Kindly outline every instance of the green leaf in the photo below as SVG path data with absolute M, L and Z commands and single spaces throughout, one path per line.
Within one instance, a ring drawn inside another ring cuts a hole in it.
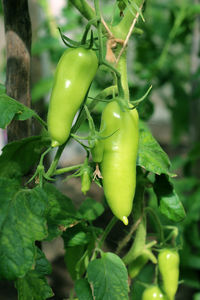
M 89 284 L 87 280 L 88 279 L 80 279 L 75 282 L 75 289 L 77 296 L 79 300 L 91 300 L 95 299 L 93 298 L 91 289 Z
M 195 293 L 194 297 L 193 295 L 193 300 L 200 300 L 200 293 Z
M 65 230 L 70 226 L 75 223 L 80 219 L 80 217 L 75 208 L 71 200 L 71 199 L 64 195 L 59 191 L 57 190 L 55 186 L 49 183 L 46 183 L 43 188 L 47 195 L 48 199 L 48 209 L 47 216 L 48 230 L 49 234 L 47 239 L 50 240 L 62 234 L 61 226 L 62 228 L 63 226 Z
M 43 239 L 47 236 L 47 230 L 45 216 L 46 208 L 48 199 L 47 199 L 46 195 L 41 188 L 37 187 L 31 190 L 27 189 L 21 189 L 15 185 L 13 180 L 0 178 L 0 188 L 1 202 L 0 204 L 2 208 L 0 212 L 0 233 L 1 231 L 0 240 L 0 276 L 10 280 L 15 279 L 18 277 L 23 277 L 32 267 L 35 261 L 36 249 L 34 243 L 37 239 L 39 241 Z
M 65 256 L 65 261 L 67 268 L 67 269 L 70 274 L 72 279 L 75 280 L 79 277 L 76 276 L 79 275 L 79 272 L 77 272 L 76 267 L 77 264 L 82 257 L 84 253 L 85 249 L 85 245 L 76 245 L 78 246 L 70 247 L 66 248 L 65 251 L 66 251 Z M 83 271 L 85 271 L 84 269 Z
M 16 282 L 16 287 L 18 291 L 18 299 L 21 300 L 45 300 L 53 296 L 54 295 L 52 291 L 45 278 L 40 278 L 37 273 L 33 272 L 28 272 L 28 273 L 24 278 L 18 279 L 17 284 Z
M 99 217 L 104 211 L 104 208 L 102 204 L 98 202 L 91 198 L 86 198 L 84 202 L 83 201 L 79 209 L 79 213 L 83 216 L 83 218 L 89 221 L 92 221 Z
M 34 269 L 35 269 L 36 272 L 41 275 L 47 275 L 51 273 L 52 272 L 52 268 L 50 263 L 49 262 L 46 258 L 44 253 L 38 248 L 37 249 L 36 264 Z
M 137 164 L 148 171 L 152 172 L 159 175 L 162 174 L 166 174 L 172 177 L 177 175 L 171 173 L 169 169 L 170 169 L 170 163 L 169 159 L 167 155 L 163 150 L 155 139 L 146 125 L 142 122 L 140 122 L 139 142 L 138 157 Z
M 79 245 L 83 245 L 87 244 L 91 241 L 93 237 L 92 232 L 89 228 L 89 226 L 87 227 L 86 225 L 82 224 L 77 224 L 77 225 L 67 229 L 63 234 L 64 244 L 65 244 L 65 248 Z
M 127 0 L 123 0 L 127 6 L 129 10 L 135 18 L 136 14 L 136 12 L 139 13 L 140 17 L 142 18 L 143 22 L 145 21 L 143 16 L 141 10 L 135 2 L 136 1 L 131 1 L 131 3 Z
M 46 147 L 50 144 L 50 140 L 48 138 L 40 136 L 32 136 L 34 137 L 25 138 L 21 140 L 12 142 L 6 145 L 3 149 L 2 154 L 0 157 L 0 177 L 16 178 L 23 175 L 26 175 L 38 161 L 42 152 L 43 152 L 45 147 Z
M 3 94 L 0 94 L 0 112 L 1 116 L 0 121 L 0 128 L 1 128 L 5 129 L 12 120 L 14 118 L 18 120 L 25 120 L 32 117 L 33 116 L 37 114 L 35 112 L 24 105 L 5 94 L 1 93 Z
M 185 212 L 184 208 L 177 194 L 176 193 L 172 184 L 169 180 L 168 176 L 167 176 L 163 174 L 159 176 L 156 176 L 156 179 L 154 185 L 154 191 L 157 197 L 159 204 L 159 208 L 162 214 L 163 214 L 169 219 L 175 222 L 179 222 L 184 219 L 186 215 Z
M 112 299 L 119 300 L 128 300 L 128 293 L 129 289 L 128 284 L 128 277 L 127 270 L 124 264 L 120 258 L 116 255 L 110 252 L 102 254 L 102 258 L 93 260 L 89 264 L 87 271 L 88 276 L 88 280 L 92 288 L 93 294 L 96 300 L 108 300 Z
M 18 279 L 15 283 L 15 287 L 17 288 L 18 292 L 18 299 L 21 300 L 45 300 L 53 296 L 53 293 L 51 289 L 46 280 L 45 275 L 50 274 L 51 270 L 51 267 L 49 263 L 46 259 L 43 252 L 37 248 L 37 252 L 35 269 L 30 271 L 22 278 Z
M 94 236 L 89 243 L 85 245 L 85 244 L 65 248 L 66 253 L 65 254 L 65 262 L 68 270 L 73 280 L 75 280 L 81 278 L 85 273 L 87 269 L 89 262 L 94 251 L 96 240 Z

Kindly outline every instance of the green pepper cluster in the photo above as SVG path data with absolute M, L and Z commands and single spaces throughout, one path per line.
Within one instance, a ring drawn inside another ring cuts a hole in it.
M 123 110 L 116 99 L 107 104 L 102 114 L 101 129 L 103 139 L 97 140 L 91 152 L 95 162 L 100 163 L 104 192 L 108 203 L 114 215 L 126 225 L 128 224 L 128 217 L 131 213 L 136 183 L 136 162 L 138 146 L 138 114 L 136 109 L 127 108 L 126 106 Z M 96 73 L 98 66 L 98 60 L 94 50 L 79 47 L 74 49 L 67 49 L 62 56 L 57 66 L 55 76 L 54 83 L 51 95 L 47 120 L 49 133 L 52 141 L 52 147 L 56 147 L 65 143 L 69 137 L 72 125 L 75 115 L 83 103 L 91 83 Z M 85 186 L 89 181 L 86 173 L 82 175 L 83 194 L 90 188 Z

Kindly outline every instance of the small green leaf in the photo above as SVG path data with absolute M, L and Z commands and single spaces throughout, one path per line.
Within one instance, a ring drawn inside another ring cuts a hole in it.
M 33 136 L 31 137 L 22 139 L 22 140 L 12 142 L 6 145 L 3 149 L 2 154 L 0 157 L 0 177 L 16 178 L 23 175 L 26 175 L 34 165 L 39 160 L 40 156 L 44 149 L 46 147 L 50 144 L 50 140 L 47 138 L 39 136 Z
M 169 180 L 168 176 L 167 176 L 163 174 L 159 176 L 156 176 L 156 180 L 154 184 L 154 191 L 157 197 L 159 204 L 159 208 L 162 214 L 163 214 L 169 219 L 175 222 L 179 222 L 185 218 L 185 211 L 183 206 L 177 194 L 176 193 L 172 184 Z
M 93 298 L 91 289 L 89 284 L 87 280 L 88 279 L 80 279 L 75 282 L 75 289 L 77 296 L 79 300 L 91 300 L 95 299 Z
M 51 270 L 51 267 L 49 263 L 46 259 L 43 252 L 37 248 L 37 252 L 35 269 L 30 271 L 22 278 L 17 279 L 15 283 L 15 287 L 17 288 L 18 292 L 18 299 L 21 300 L 45 300 L 53 296 L 53 293 L 51 289 L 46 280 L 45 275 L 50 274 Z
M 3 94 L 0 94 L 0 112 L 1 116 L 0 121 L 0 128 L 6 129 L 5 128 L 7 127 L 14 117 L 18 120 L 25 120 L 32 117 L 33 116 L 37 114 L 35 112 L 24 105 L 5 94 L 1 93 Z
M 166 174 L 172 177 L 177 175 L 171 173 L 169 169 L 170 169 L 170 163 L 169 159 L 167 155 L 163 150 L 155 139 L 146 125 L 142 122 L 140 122 L 139 142 L 138 157 L 137 164 L 148 171 L 152 172 L 159 175 L 162 174 Z
M 10 280 L 22 277 L 32 268 L 35 260 L 36 249 L 34 244 L 36 240 L 40 241 L 47 236 L 47 230 L 45 216 L 48 198 L 41 188 L 37 187 L 31 190 L 27 189 L 21 189 L 15 185 L 13 180 L 0 178 L 0 186 L 1 204 L 0 219 L 1 220 L 0 227 L 0 277 L 2 277 Z
M 91 230 L 89 230 L 89 225 L 88 228 L 82 224 L 78 224 L 78 225 L 71 227 L 73 228 L 68 228 L 63 234 L 64 243 L 66 248 L 68 247 L 72 247 L 74 246 L 88 244 L 91 240 L 93 238 Z
M 76 225 L 67 229 L 63 234 L 64 244 L 65 244 L 65 248 L 80 245 L 84 245 L 88 244 L 94 240 L 94 236 L 98 236 L 97 237 L 101 234 L 102 234 L 102 229 L 97 227 L 91 226 L 86 223 L 82 222 L 83 223 L 79 223 Z
M 76 276 L 78 275 L 76 269 L 77 262 L 80 260 L 84 253 L 85 246 L 83 245 L 76 245 L 78 246 L 70 247 L 66 248 L 65 251 L 66 251 L 65 256 L 65 261 L 67 268 L 67 269 L 70 274 L 72 279 L 75 280 L 79 277 Z
M 48 230 L 49 234 L 47 239 L 50 240 L 62 234 L 62 231 L 58 228 L 61 226 L 65 227 L 65 229 L 79 220 L 79 215 L 76 210 L 72 203 L 71 199 L 64 195 L 59 191 L 57 190 L 55 186 L 49 183 L 45 183 L 44 187 L 43 188 L 47 195 L 48 199 L 48 209 L 47 216 Z
M 49 262 L 46 258 L 44 253 L 38 248 L 37 249 L 36 261 L 34 270 L 39 274 L 42 275 L 46 275 L 51 274 L 52 270 L 51 264 Z
M 54 295 L 51 288 L 48 284 L 46 278 L 41 278 L 37 273 L 32 271 L 33 272 L 28 272 L 26 276 L 23 278 L 19 278 L 16 283 L 16 287 L 18 291 L 18 300 L 45 300 L 53 296 Z
M 108 252 L 102 255 L 102 258 L 93 260 L 89 264 L 87 271 L 88 276 L 88 280 L 91 286 L 95 300 L 108 300 L 112 299 L 119 300 L 128 300 L 128 293 L 129 289 L 128 284 L 128 277 L 127 270 L 124 264 L 120 258 L 116 255 Z
M 92 221 L 99 217 L 104 211 L 104 208 L 102 204 L 98 202 L 91 198 L 86 198 L 84 202 L 81 205 L 79 209 L 79 213 L 83 216 L 83 218 L 89 221 Z

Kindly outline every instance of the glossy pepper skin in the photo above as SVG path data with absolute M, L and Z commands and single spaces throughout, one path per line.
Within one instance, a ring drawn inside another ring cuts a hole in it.
M 138 147 L 138 139 L 139 135 L 138 124 L 138 114 L 136 109 L 122 111 L 117 101 L 113 101 L 107 104 L 102 114 L 100 131 L 102 132 L 102 136 L 106 138 L 98 142 L 97 149 L 94 149 L 93 154 L 99 163 L 101 161 L 100 165 L 105 196 L 110 207 L 114 215 L 126 225 L 128 224 L 128 217 L 132 210 L 132 205 L 135 192 L 136 180 L 136 162 Z
M 173 300 L 175 297 L 176 292 L 178 287 L 179 271 L 179 261 L 180 261 L 178 252 L 176 250 L 170 249 L 164 249 L 159 252 L 158 259 L 158 264 L 159 270 L 161 274 L 163 283 L 163 288 L 166 293 L 167 297 L 168 295 L 169 300 Z
M 86 195 L 86 193 L 90 190 L 91 184 L 91 178 L 89 172 L 86 170 L 84 170 L 82 175 L 81 176 L 81 190 L 84 195 Z
M 167 300 L 166 296 L 163 294 L 159 287 L 155 285 L 156 286 L 151 286 L 145 289 L 142 296 L 142 300 Z
M 131 278 L 135 278 L 140 272 L 144 266 L 145 266 L 149 259 L 149 255 L 145 253 L 143 253 L 139 256 L 133 261 L 128 265 L 128 273 Z
M 74 117 L 81 105 L 98 68 L 98 60 L 95 51 L 79 47 L 81 48 L 70 48 L 66 50 L 61 57 L 57 66 L 54 79 L 54 82 L 51 95 L 47 120 L 48 130 L 52 140 L 52 147 L 60 146 L 68 139 Z

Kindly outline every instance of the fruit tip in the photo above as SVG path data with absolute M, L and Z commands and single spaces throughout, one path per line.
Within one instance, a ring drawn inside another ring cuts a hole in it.
M 128 225 L 128 218 L 125 216 L 122 217 L 122 223 L 123 221 L 124 225 Z
M 55 140 L 53 140 L 51 144 L 52 147 L 58 147 L 60 144 Z

